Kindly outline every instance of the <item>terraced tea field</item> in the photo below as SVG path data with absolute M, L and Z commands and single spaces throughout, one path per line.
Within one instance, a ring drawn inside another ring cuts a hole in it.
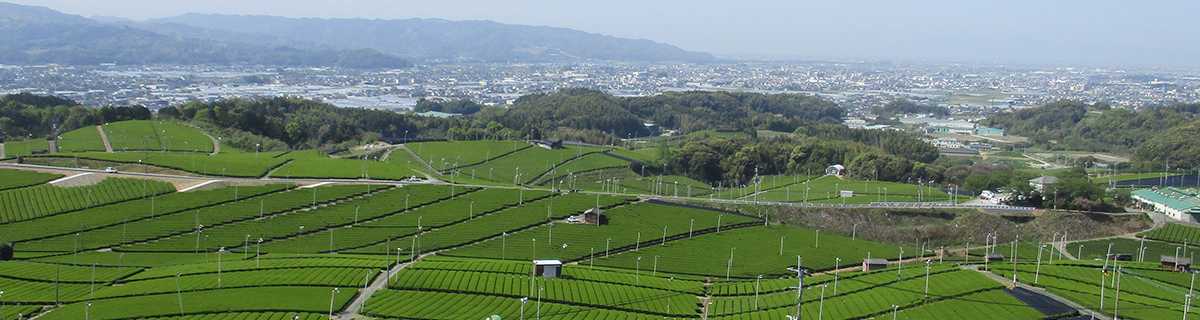
M 13 243 L 14 261 L 0 261 L 0 318 L 79 319 L 303 319 L 364 317 L 382 319 L 477 319 L 495 315 L 505 319 L 780 319 L 800 313 L 802 319 L 1041 319 L 1058 315 L 1041 314 L 1007 293 L 1004 283 L 953 262 L 921 261 L 937 253 L 912 246 L 880 243 L 777 223 L 772 224 L 734 204 L 729 211 L 662 201 L 659 197 L 729 198 L 768 201 L 802 201 L 797 190 L 805 187 L 811 202 L 841 203 L 842 199 L 815 195 L 853 189 L 855 202 L 883 200 L 873 189 L 887 187 L 890 201 L 948 201 L 934 189 L 914 185 L 845 181 L 836 177 L 766 176 L 759 187 L 714 190 L 705 183 L 679 176 L 641 176 L 629 163 L 654 159 L 644 151 L 611 150 L 622 159 L 603 154 L 608 148 L 570 146 L 554 151 L 514 141 L 436 142 L 411 143 L 406 146 L 436 170 L 432 172 L 400 148 L 390 161 L 331 158 L 318 151 L 204 154 L 206 150 L 179 148 L 209 140 L 179 125 L 146 121 L 104 125 L 107 135 L 124 135 L 114 153 L 84 152 L 37 157 L 63 162 L 77 158 L 135 168 L 155 167 L 227 181 L 196 191 L 178 192 L 168 183 L 113 177 L 93 186 L 61 188 L 44 184 L 60 175 L 0 170 L 9 179 L 0 185 L 0 243 Z M 1156 293 L 1151 285 L 1131 288 L 1131 315 L 1147 316 L 1153 308 L 1183 309 L 1166 305 L 1182 277 L 1175 273 L 1154 271 L 1149 262 L 1136 276 L 1172 289 Z M 1041 279 L 1070 299 L 1087 296 L 1071 277 L 1094 266 L 1056 262 L 1053 267 L 1042 266 Z M 560 260 L 559 277 L 536 276 L 531 260 Z M 1021 242 L 1018 271 L 1025 279 L 1038 246 Z M 883 270 L 864 271 L 858 266 L 866 257 L 890 262 Z M 1012 264 L 995 263 L 990 272 L 1008 277 Z M 438 181 L 412 183 L 403 180 L 427 174 Z M 795 269 L 799 258 L 806 273 L 801 286 Z M 91 135 L 85 127 L 71 136 Z M 599 218 L 584 213 L 599 208 Z

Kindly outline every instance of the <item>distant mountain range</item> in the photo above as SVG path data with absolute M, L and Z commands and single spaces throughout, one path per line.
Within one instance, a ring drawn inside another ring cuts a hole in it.
M 647 40 L 631 40 L 561 28 L 510 25 L 487 21 L 325 19 L 299 19 L 263 16 L 185 14 L 177 17 L 138 22 L 112 17 L 87 18 L 62 13 L 44 7 L 28 6 L 0 2 L 0 64 L 31 64 L 54 63 L 72 65 L 109 63 L 128 64 L 251 64 L 293 66 L 330 66 L 354 68 L 398 68 L 410 66 L 412 61 L 531 62 L 604 60 L 627 61 L 678 61 L 699 62 L 715 60 L 711 54 L 686 51 L 680 48 Z
M 648 40 L 632 40 L 562 28 L 502 24 L 490 21 L 452 21 L 433 19 L 378 20 L 354 19 L 301 19 L 265 16 L 187 14 L 176 17 L 152 20 L 141 24 L 148 30 L 190 37 L 224 41 L 234 41 L 270 45 L 283 45 L 303 48 L 344 50 L 370 48 L 385 53 L 418 60 L 471 60 L 491 62 L 602 60 L 633 61 L 679 61 L 698 62 L 715 60 L 714 56 L 708 53 L 690 52 L 677 47 Z
M 412 65 L 404 59 L 383 54 L 371 49 L 343 50 L 303 50 L 290 47 L 270 46 L 180 37 L 156 33 L 124 25 L 106 24 L 79 16 L 65 14 L 42 7 L 26 6 L 0 2 L 0 64 L 32 64 L 53 63 L 71 65 L 88 65 L 104 63 L 133 64 L 250 64 L 296 66 L 333 66 L 355 68 L 397 68 Z

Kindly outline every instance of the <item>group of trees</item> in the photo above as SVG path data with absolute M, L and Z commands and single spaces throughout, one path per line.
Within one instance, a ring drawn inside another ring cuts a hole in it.
M 1042 208 L 1052 208 L 1066 210 L 1096 211 L 1107 212 L 1122 212 L 1123 205 L 1130 201 L 1130 195 L 1128 190 L 1124 189 L 1107 190 L 1102 186 L 1091 181 L 1082 166 L 1077 166 L 1070 170 L 1059 171 L 1054 174 L 1060 180 L 1048 186 L 1043 190 L 1035 190 L 1026 180 L 1014 181 L 1009 185 L 1012 195 L 1006 202 L 1012 205 L 1032 206 Z
M 646 136 L 648 132 L 639 117 L 622 107 L 620 98 L 595 90 L 575 88 L 548 94 L 530 94 L 517 99 L 510 108 L 486 108 L 472 117 L 486 123 L 495 122 L 510 128 L 530 128 L 519 130 L 526 133 L 531 129 L 547 131 L 563 128 L 582 130 L 596 130 L 610 133 L 619 137 L 638 136 Z
M 573 88 L 547 94 L 533 94 L 520 97 L 510 108 L 484 108 L 470 118 L 486 123 L 494 122 L 509 128 L 528 128 L 550 132 L 562 129 L 577 130 L 592 130 L 609 133 L 617 138 L 640 137 L 651 134 L 643 123 L 653 123 L 660 127 L 689 132 L 707 130 L 740 131 L 755 128 L 787 132 L 793 131 L 805 121 L 839 123 L 844 111 L 835 104 L 817 98 L 799 95 L 769 95 L 749 93 L 709 92 L 675 92 L 652 96 L 621 98 L 593 89 Z
M 52 96 L 41 96 L 28 93 L 7 94 L 0 99 L 0 134 L 6 137 L 42 137 L 54 134 L 56 125 L 59 132 L 65 132 L 87 126 L 92 126 L 110 122 L 129 120 L 143 120 L 150 119 L 152 115 L 151 111 L 142 106 L 128 106 L 93 108 L 81 105 L 73 100 L 60 98 Z
M 1062 100 L 1034 108 L 1025 109 L 1014 113 L 992 116 L 979 123 L 1004 129 L 1010 134 L 1029 137 L 1031 146 L 1052 150 L 1073 150 L 1133 154 L 1132 162 L 1128 169 L 1137 170 L 1161 170 L 1168 162 L 1174 168 L 1192 168 L 1200 166 L 1200 140 L 1192 138 L 1200 127 L 1200 104 L 1184 104 L 1136 111 L 1125 109 L 1113 109 L 1107 103 L 1101 102 L 1090 105 L 1077 101 Z
M 960 186 L 962 190 L 993 190 L 1001 188 L 1007 189 L 1010 196 L 1006 201 L 1007 204 L 1013 205 L 1072 210 L 1112 212 L 1120 211 L 1122 205 L 1130 201 L 1129 190 L 1107 190 L 1102 186 L 1091 181 L 1082 162 L 1068 170 L 1060 170 L 1050 174 L 1060 180 L 1039 191 L 1029 184 L 1029 180 L 1038 178 L 1038 174 L 1017 170 L 1009 164 L 990 164 L 980 163 L 955 165 L 945 171 L 946 182 Z
M 849 177 L 884 181 L 941 180 L 945 168 L 932 162 L 939 157 L 937 149 L 913 136 L 902 132 L 858 129 L 818 122 L 805 122 L 805 126 L 797 127 L 795 137 L 781 137 L 769 139 L 751 139 L 741 140 L 722 138 L 697 139 L 686 143 L 681 149 L 671 152 L 662 165 L 668 173 L 688 176 L 697 180 L 737 185 L 753 178 L 756 172 L 760 175 L 785 174 L 822 174 L 828 165 L 839 164 L 846 165 Z
M 937 148 L 910 133 L 891 130 L 877 130 L 855 129 L 839 124 L 810 121 L 795 129 L 794 134 L 812 137 L 827 141 L 852 141 L 875 147 L 888 153 L 896 155 L 909 160 L 926 163 L 935 161 L 940 155 Z
M 186 104 L 161 109 L 158 114 L 163 118 L 198 122 L 231 129 L 285 142 L 291 148 L 314 148 L 328 145 L 367 140 L 380 137 L 442 137 L 449 123 L 448 119 L 426 117 L 381 110 L 354 108 L 341 108 L 327 103 L 291 97 L 252 100 L 232 99 L 209 103 L 194 101 Z M 254 144 L 247 140 L 245 145 L 232 145 L 239 148 L 254 149 Z

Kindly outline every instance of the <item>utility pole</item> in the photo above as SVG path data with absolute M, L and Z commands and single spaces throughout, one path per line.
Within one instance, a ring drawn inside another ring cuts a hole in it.
M 804 272 L 802 268 L 802 257 L 798 255 L 797 258 L 797 264 L 796 269 L 798 280 L 798 286 L 796 287 L 798 296 L 797 305 L 796 315 L 795 319 L 799 320 L 801 314 L 803 302 L 802 296 L 803 292 L 803 280 Z

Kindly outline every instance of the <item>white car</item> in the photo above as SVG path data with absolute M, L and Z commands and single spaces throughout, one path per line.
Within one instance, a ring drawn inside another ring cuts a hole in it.
M 119 171 L 119 170 L 113 167 L 107 167 L 104 171 L 107 173 L 118 173 Z

